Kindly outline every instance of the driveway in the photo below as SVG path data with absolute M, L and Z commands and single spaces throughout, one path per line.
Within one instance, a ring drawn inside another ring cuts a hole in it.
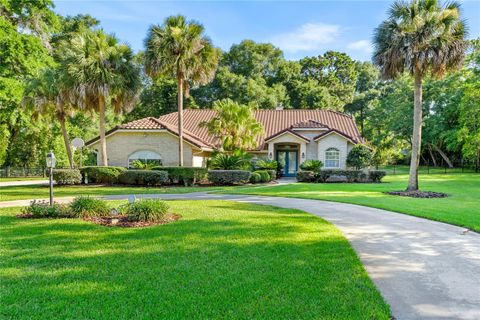
M 14 181 L 16 180 L 12 181 L 4 181 L 0 182 L 0 187 L 18 186 L 37 185 L 48 185 L 49 181 L 50 180 L 22 180 Z
M 466 319 L 471 320 L 480 319 L 480 234 L 459 227 L 424 219 L 377 209 L 355 205 L 322 201 L 275 197 L 193 193 L 189 194 L 170 194 L 140 195 L 136 197 L 172 199 L 204 200 L 209 199 L 228 200 L 300 209 L 318 216 L 336 225 L 350 242 L 362 261 L 369 275 L 391 307 L 393 316 L 398 320 L 417 319 Z M 126 195 L 103 197 L 110 200 L 127 199 Z M 14 205 L 26 205 L 29 201 L 17 201 Z M 9 203 L 0 203 L 0 207 Z

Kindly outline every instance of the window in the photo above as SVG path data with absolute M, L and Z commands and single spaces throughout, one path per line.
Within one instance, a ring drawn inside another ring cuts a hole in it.
M 334 148 L 330 148 L 326 150 L 325 155 L 325 167 L 328 168 L 338 168 L 340 167 L 339 158 L 340 153 L 338 149 Z
M 128 158 L 128 168 L 133 167 L 133 163 L 135 162 L 139 162 L 145 165 L 155 166 L 160 165 L 162 165 L 162 161 L 160 155 L 152 151 L 144 150 L 140 150 L 142 151 L 137 151 L 131 154 Z

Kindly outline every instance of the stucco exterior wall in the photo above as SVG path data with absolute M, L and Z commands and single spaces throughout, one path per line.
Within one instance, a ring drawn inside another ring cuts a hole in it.
M 178 166 L 178 137 L 166 132 L 117 132 L 107 137 L 107 144 L 108 164 L 112 166 L 128 166 L 128 159 L 131 154 L 137 151 L 146 150 L 152 151 L 160 154 L 164 166 Z M 193 166 L 193 151 L 191 145 L 184 141 L 184 166 Z M 97 150 L 99 146 L 97 142 L 90 147 Z M 196 159 L 195 164 L 204 162 Z M 97 162 L 99 164 L 100 157 L 98 155 Z
M 346 169 L 346 160 L 349 150 L 350 150 L 348 145 L 351 144 L 343 137 L 339 135 L 335 134 L 331 134 L 317 141 L 318 145 L 318 159 L 325 164 L 325 151 L 330 148 L 334 148 L 338 149 L 340 153 L 339 158 L 340 169 Z M 328 169 L 326 166 L 324 169 Z
M 313 160 L 317 160 L 318 152 L 318 145 L 314 140 L 315 137 L 319 135 L 319 134 L 324 131 L 316 130 L 294 130 L 303 136 L 309 139 L 311 141 L 310 142 L 306 144 L 306 159 L 304 160 L 309 160 L 309 159 Z

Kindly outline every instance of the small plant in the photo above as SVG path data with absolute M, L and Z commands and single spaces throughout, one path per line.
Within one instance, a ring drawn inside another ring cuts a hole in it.
M 278 167 L 278 162 L 274 160 L 267 160 L 259 159 L 255 164 L 255 168 L 258 170 L 274 170 L 276 171 Z
M 142 199 L 131 203 L 130 203 L 122 207 L 122 213 L 127 215 L 130 221 L 155 222 L 162 220 L 165 216 L 169 209 L 169 205 L 164 201 L 157 199 Z
M 300 164 L 300 169 L 304 171 L 320 172 L 321 168 L 322 168 L 323 164 L 320 160 L 305 160 L 304 162 Z
M 144 161 L 140 160 L 136 159 L 138 160 L 134 160 L 131 164 L 132 167 L 136 169 L 149 170 L 153 169 L 155 167 L 161 166 L 162 164 L 160 160 L 148 161 L 150 160 Z
M 347 156 L 347 165 L 351 167 L 353 167 L 357 170 L 359 170 L 368 166 L 371 165 L 372 161 L 373 155 L 372 151 L 370 149 L 363 145 L 357 144 L 359 145 L 354 146 Z
M 369 171 L 368 176 L 369 180 L 376 183 L 380 183 L 383 178 L 384 177 L 386 176 L 386 172 L 385 171 L 375 170 L 371 170 L 373 171 Z
M 250 178 L 250 183 L 254 184 L 259 183 L 261 182 L 261 178 L 260 174 L 256 172 L 252 172 Z
M 56 183 L 58 185 L 73 185 L 80 184 L 82 179 L 81 175 L 80 170 L 76 169 L 54 169 L 53 172 L 53 179 Z
M 22 213 L 27 216 L 30 216 L 34 218 L 52 218 L 71 217 L 72 215 L 68 206 L 56 203 L 55 203 L 51 207 L 48 202 L 44 201 L 37 201 L 33 200 L 29 206 L 22 209 Z
M 72 214 L 78 217 L 86 218 L 89 217 L 104 217 L 110 215 L 110 209 L 107 205 L 105 201 L 98 199 L 87 197 L 80 196 L 74 199 L 70 206 Z
M 244 158 L 240 156 L 236 155 L 230 155 L 226 154 L 218 153 L 210 160 L 210 167 L 211 169 L 220 170 L 238 170 L 244 168 L 244 167 L 246 163 Z
M 270 174 L 265 170 L 258 170 L 253 173 L 255 173 L 259 174 L 261 178 L 260 181 L 263 183 L 270 182 L 271 180 Z

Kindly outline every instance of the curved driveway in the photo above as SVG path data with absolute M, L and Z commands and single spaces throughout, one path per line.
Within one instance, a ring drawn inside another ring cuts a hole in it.
M 300 209 L 323 218 L 337 226 L 353 246 L 363 263 L 369 275 L 391 307 L 393 316 L 397 319 L 466 319 L 471 320 L 480 319 L 480 234 L 455 226 L 415 217 L 362 206 L 324 201 L 276 197 L 198 193 L 188 194 L 166 194 L 140 195 L 136 197 L 199 200 L 206 199 L 228 200 Z M 120 196 L 105 196 L 105 200 L 126 199 L 126 195 Z

